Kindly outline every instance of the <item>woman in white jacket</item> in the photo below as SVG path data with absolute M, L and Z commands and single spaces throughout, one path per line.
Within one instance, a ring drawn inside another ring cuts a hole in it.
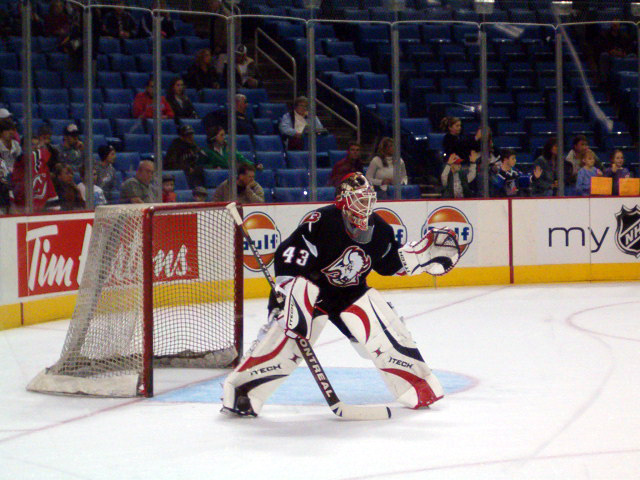
M 394 162 L 393 164 L 394 144 L 393 138 L 388 137 L 383 137 L 378 146 L 376 153 L 372 158 L 368 166 L 366 173 L 367 180 L 374 186 L 379 199 L 391 198 L 388 194 L 388 186 L 393 184 Z M 404 162 L 401 157 L 399 160 L 399 172 L 400 184 L 405 185 L 408 183 L 408 179 Z

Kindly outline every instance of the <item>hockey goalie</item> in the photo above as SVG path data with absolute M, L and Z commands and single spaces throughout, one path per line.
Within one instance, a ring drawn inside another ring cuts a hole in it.
M 346 176 L 336 190 L 336 204 L 317 209 L 279 246 L 275 254 L 276 292 L 272 292 L 269 302 L 269 319 L 250 350 L 224 383 L 222 412 L 242 416 L 255 416 L 259 414 L 265 401 L 297 366 L 301 359 L 295 337 L 304 337 L 313 345 L 328 321 L 334 324 L 350 341 L 358 353 L 373 362 L 396 400 L 407 407 L 416 409 L 430 405 L 443 397 L 442 386 L 425 362 L 405 324 L 377 290 L 366 285 L 366 277 L 373 270 L 382 275 L 445 274 L 455 266 L 460 255 L 455 233 L 449 230 L 432 229 L 421 240 L 401 246 L 396 240 L 392 227 L 374 212 L 376 193 L 363 174 L 353 173 Z

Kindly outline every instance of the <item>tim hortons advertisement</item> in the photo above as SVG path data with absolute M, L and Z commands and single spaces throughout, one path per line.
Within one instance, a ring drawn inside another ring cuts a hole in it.
M 77 290 L 88 259 L 89 246 L 93 228 L 93 219 L 55 220 L 17 224 L 18 297 L 23 297 L 46 294 L 72 292 Z M 157 216 L 154 225 L 154 239 L 152 252 L 154 281 L 163 282 L 198 278 L 197 218 L 193 216 Z M 113 257 L 104 259 L 109 265 L 109 283 L 114 284 L 130 281 L 138 269 L 141 253 L 140 242 L 128 241 L 120 241 Z

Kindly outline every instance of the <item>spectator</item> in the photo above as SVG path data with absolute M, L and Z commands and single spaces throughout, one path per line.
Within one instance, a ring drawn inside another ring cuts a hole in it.
M 60 163 L 56 165 L 55 175 L 53 181 L 58 197 L 59 197 L 60 209 L 65 211 L 74 210 L 80 210 L 85 208 L 85 202 L 81 193 L 74 181 L 74 171 L 71 166 L 63 163 Z
M 203 149 L 206 155 L 207 161 L 203 164 L 203 168 L 225 169 L 229 168 L 229 152 L 227 146 L 225 129 L 220 126 L 216 126 L 209 131 L 210 135 L 208 137 L 208 148 Z M 240 153 L 236 151 L 236 159 L 237 165 L 244 164 L 248 164 L 254 166 L 254 164 Z M 257 168 L 262 169 L 261 165 Z
M 34 211 L 53 210 L 59 210 L 59 202 L 58 195 L 55 188 L 51 171 L 49 167 L 49 162 L 51 158 L 50 151 L 40 145 L 38 138 L 34 138 L 32 142 L 32 171 L 33 205 Z M 10 185 L 13 191 L 13 207 L 12 209 L 14 213 L 23 213 L 26 202 L 25 182 L 26 178 L 25 171 L 25 163 L 24 154 L 21 154 L 13 165 L 13 171 Z
M 227 49 L 227 23 L 226 19 L 230 14 L 229 10 L 224 6 L 221 0 L 209 0 L 209 12 L 215 14 L 210 16 L 210 23 L 209 27 L 210 33 L 210 43 L 211 51 L 217 54 L 225 53 Z
M 54 36 L 62 39 L 69 35 L 71 27 L 71 21 L 65 10 L 64 2 L 61 0 L 52 0 L 49 7 L 49 11 L 44 20 L 44 25 L 46 36 Z
M 186 76 L 187 84 L 189 88 L 193 88 L 199 91 L 206 88 L 219 89 L 222 83 L 220 79 L 213 63 L 213 58 L 210 49 L 206 48 L 197 52 L 194 62 L 189 69 Z
M 235 58 L 236 60 L 236 83 L 238 88 L 258 88 L 262 86 L 262 84 L 259 78 L 259 74 L 257 66 L 252 58 L 247 55 L 247 47 L 241 44 L 237 46 Z M 226 73 L 227 64 L 225 64 L 225 71 L 224 78 L 226 78 L 227 72 Z
M 175 24 L 170 15 L 169 12 L 163 11 L 158 14 L 162 17 L 161 22 L 161 34 L 162 38 L 170 38 L 174 36 L 176 32 Z M 149 37 L 152 35 L 153 29 L 153 18 L 151 14 L 146 14 L 142 16 L 139 30 L 140 36 Z M 161 9 L 166 9 L 166 1 L 161 0 L 156 3 L 156 8 Z
M 591 179 L 596 176 L 600 177 L 604 175 L 601 170 L 595 166 L 596 155 L 589 149 L 588 149 L 584 157 L 584 165 L 578 172 L 576 186 L 576 188 L 578 195 L 587 196 L 591 194 Z
M 8 213 L 8 209 L 10 204 L 10 191 L 9 180 L 10 182 L 9 170 L 6 166 L 3 159 L 0 157 L 0 215 Z
M 16 124 L 9 118 L 0 119 L 0 157 L 3 161 L 8 173 L 12 172 L 14 163 L 22 153 L 22 149 L 19 142 L 15 140 L 15 136 L 17 129 Z
M 265 198 L 263 189 L 255 180 L 255 168 L 251 165 L 245 164 L 241 164 L 238 168 L 236 183 L 237 193 L 237 202 L 242 204 L 255 203 L 263 203 Z M 226 201 L 231 198 L 230 186 L 229 179 L 225 179 L 215 190 L 212 197 L 212 201 L 217 202 Z
M 361 155 L 361 145 L 356 142 L 349 142 L 346 156 L 335 164 L 332 169 L 328 183 L 331 186 L 337 187 L 341 182 L 344 177 L 350 173 L 361 172 L 364 170 L 364 164 Z
M 492 196 L 497 197 L 505 197 L 518 196 L 522 194 L 518 184 L 521 173 L 514 168 L 517 160 L 515 151 L 508 149 L 504 149 L 501 154 L 501 162 L 500 169 L 491 178 Z
M 195 143 L 194 130 L 190 125 L 181 125 L 178 130 L 179 137 L 172 141 L 168 149 L 164 161 L 164 168 L 168 170 L 183 170 L 191 187 L 202 185 L 203 181 L 203 172 L 202 165 L 207 164 L 207 154 Z
M 15 120 L 13 118 L 10 111 L 5 108 L 0 108 L 0 120 L 7 119 L 12 120 L 15 124 Z M 12 138 L 18 142 L 21 140 L 16 128 L 14 131 Z
M 607 53 L 613 57 L 624 57 L 629 54 L 634 52 L 633 42 L 630 36 L 621 28 L 621 24 L 618 22 L 612 22 L 609 26 L 609 28 L 603 31 L 600 38 L 599 44 L 602 51 Z
M 186 94 L 186 88 L 184 80 L 180 77 L 176 77 L 172 81 L 169 86 L 166 97 L 167 101 L 174 113 L 174 119 L 189 118 L 197 118 L 198 116 L 192 103 L 188 96 Z
M 69 65 L 72 70 L 77 71 L 81 71 L 83 63 L 83 36 L 81 15 L 79 14 L 71 16 L 71 22 L 68 34 L 60 38 L 60 42 L 58 48 L 63 52 L 69 55 Z M 77 5 L 70 5 L 71 8 L 81 11 Z
M 113 193 L 116 189 L 118 180 L 116 171 L 114 165 L 116 158 L 116 153 L 115 148 L 111 145 L 101 145 L 98 149 L 99 161 L 96 167 L 96 177 L 95 184 L 99 186 L 103 191 L 107 200 L 109 201 L 113 200 Z
M 52 134 L 52 130 L 50 126 L 46 124 L 42 124 L 38 129 L 36 138 L 38 143 L 40 147 L 46 149 L 50 155 L 50 159 L 48 163 L 50 171 L 54 169 L 56 164 L 59 163 L 59 152 L 51 143 Z
M 208 200 L 208 193 L 206 188 L 201 186 L 194 188 L 192 192 L 194 202 L 207 202 Z
M 588 141 L 585 136 L 580 134 L 574 137 L 572 143 L 572 148 L 566 157 L 566 160 L 572 164 L 572 177 L 569 179 L 571 184 L 575 184 L 575 179 L 578 172 L 584 164 L 585 157 L 590 150 Z M 594 155 L 596 168 L 597 167 L 601 169 L 602 165 L 598 157 L 592 152 Z
M 285 113 L 280 120 L 279 125 L 279 130 L 285 141 L 286 146 L 288 150 L 302 150 L 304 147 L 303 135 L 308 133 L 308 98 L 301 96 L 295 99 L 292 111 Z M 315 124 L 317 133 L 323 133 L 325 130 L 320 121 L 316 115 Z
M 177 197 L 175 191 L 175 180 L 173 176 L 164 174 L 162 178 L 162 203 L 169 203 L 176 202 Z
M 628 169 L 624 167 L 624 153 L 619 149 L 614 149 L 609 156 L 610 166 L 605 169 L 604 174 L 605 177 L 609 177 L 613 179 L 612 190 L 612 195 L 619 195 L 619 180 L 622 178 L 630 178 L 630 173 Z
M 153 118 L 154 114 L 154 81 L 153 77 L 150 77 L 144 90 L 137 94 L 134 100 L 132 111 L 133 117 L 148 119 Z M 174 118 L 174 112 L 164 96 L 161 99 L 161 115 L 162 119 L 169 119 Z
M 64 130 L 62 143 L 58 148 L 58 163 L 63 163 L 71 166 L 74 172 L 79 172 L 79 168 L 84 162 L 83 156 L 84 146 L 79 137 L 79 128 L 73 123 L 67 125 Z
M 242 94 L 235 95 L 236 119 L 236 134 L 247 134 L 253 137 L 257 133 L 253 121 L 252 109 L 250 107 L 246 96 Z M 202 121 L 206 132 L 217 126 L 222 126 L 228 131 L 228 112 L 225 108 L 210 113 L 205 116 Z
M 464 157 L 465 150 L 461 135 L 462 131 L 462 125 L 461 121 L 458 117 L 446 116 L 440 121 L 440 128 L 445 134 L 445 135 L 442 141 L 442 147 L 445 157 L 449 159 L 451 154 L 455 153 L 457 157 L 462 158 Z
M 116 7 L 104 17 L 102 32 L 106 36 L 108 36 L 123 39 L 128 39 L 136 37 L 136 23 L 132 16 L 124 9 L 125 3 L 121 0 Z
M 469 187 L 469 183 L 475 179 L 477 172 L 477 160 L 479 156 L 478 152 L 473 151 L 470 157 L 470 166 L 468 172 L 461 167 L 463 161 L 459 156 L 454 153 L 450 154 L 449 158 L 441 174 L 441 178 L 443 189 L 442 198 L 467 198 L 475 196 L 473 190 Z
M 367 179 L 374 187 L 380 200 L 389 198 L 387 191 L 389 185 L 393 185 L 394 167 L 393 157 L 394 153 L 394 141 L 389 137 L 383 137 L 380 142 L 376 153 L 370 161 L 365 175 Z M 405 185 L 408 183 L 408 179 L 404 162 L 401 157 L 399 160 L 399 176 L 400 184 Z
M 105 205 L 107 201 L 105 194 L 102 188 L 96 184 L 97 178 L 97 171 L 98 170 L 94 169 L 94 183 L 93 187 L 94 197 L 94 206 L 96 207 L 101 205 Z M 86 205 L 86 187 L 84 183 L 84 177 L 85 169 L 84 165 L 81 165 L 80 170 L 80 174 L 81 182 L 77 186 L 83 201 Z
M 543 147 L 542 154 L 534 161 L 534 167 L 531 179 L 531 195 L 535 197 L 552 196 L 554 191 L 557 187 L 558 183 L 556 179 L 557 151 L 557 139 L 554 137 L 548 139 Z
M 122 184 L 121 193 L 121 199 L 123 203 L 151 203 L 155 201 L 156 195 L 152 183 L 153 177 L 155 170 L 155 166 L 153 162 L 149 160 L 142 160 L 139 165 L 135 176 L 128 179 Z

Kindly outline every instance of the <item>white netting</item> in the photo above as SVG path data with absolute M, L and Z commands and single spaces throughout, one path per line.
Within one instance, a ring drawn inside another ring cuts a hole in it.
M 158 210 L 152 217 L 153 232 L 151 246 L 153 261 L 153 363 L 159 366 L 223 368 L 230 365 L 237 358 L 236 322 L 240 321 L 236 294 L 242 270 L 237 267 L 238 257 L 235 224 L 224 206 L 194 209 Z M 75 393 L 110 396 L 133 396 L 140 392 L 142 371 L 150 366 L 144 365 L 144 324 L 152 319 L 144 319 L 143 308 L 144 289 L 143 256 L 143 247 L 143 218 L 149 205 L 136 206 L 130 205 L 97 208 L 86 268 L 81 283 L 76 306 L 61 356 L 58 362 L 43 372 L 27 387 L 31 390 L 58 393 Z

